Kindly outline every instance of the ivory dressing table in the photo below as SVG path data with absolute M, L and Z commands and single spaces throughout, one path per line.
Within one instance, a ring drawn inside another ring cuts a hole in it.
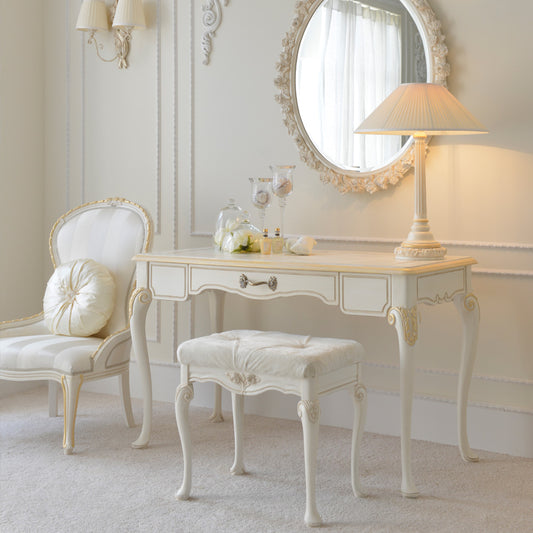
M 212 331 L 221 331 L 223 322 L 223 296 L 227 292 L 258 300 L 301 295 L 315 296 L 326 304 L 339 307 L 344 314 L 381 317 L 396 328 L 399 343 L 400 369 L 402 495 L 415 498 L 418 493 L 412 476 L 410 443 L 415 353 L 419 329 L 418 305 L 453 302 L 461 316 L 463 327 L 463 346 L 457 398 L 459 446 L 464 461 L 475 461 L 479 458 L 469 448 L 466 424 L 467 398 L 476 352 L 479 317 L 479 306 L 471 287 L 471 266 L 477 262 L 471 257 L 447 257 L 441 260 L 429 261 L 396 260 L 392 253 L 337 251 L 318 251 L 308 256 L 244 254 L 226 254 L 207 248 L 137 255 L 137 288 L 132 306 L 132 340 L 143 381 L 144 409 L 142 430 L 133 447 L 143 447 L 148 444 L 151 430 L 151 379 L 145 332 L 146 312 L 152 299 L 182 301 L 208 290 Z M 217 385 L 214 418 L 221 415 L 220 389 Z

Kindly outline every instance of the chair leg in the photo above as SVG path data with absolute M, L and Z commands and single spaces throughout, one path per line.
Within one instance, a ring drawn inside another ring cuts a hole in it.
M 245 474 L 245 471 L 243 459 L 243 446 L 242 437 L 244 422 L 244 395 L 232 392 L 233 426 L 234 424 L 235 452 L 234 463 L 230 470 L 231 474 L 236 475 L 240 475 Z
M 315 394 L 314 397 L 304 398 L 298 403 L 297 411 L 302 423 L 303 431 L 305 466 L 306 490 L 306 509 L 304 518 L 306 525 L 313 527 L 318 526 L 322 524 L 322 520 L 316 506 L 316 465 L 318 442 L 319 424 L 320 410 L 318 398 Z
M 63 443 L 64 453 L 68 455 L 72 454 L 74 446 L 74 436 L 75 424 L 78 402 L 80 389 L 83 382 L 83 375 L 64 376 L 64 374 L 61 378 L 61 382 L 63 391 L 64 409 L 64 434 Z
M 360 497 L 366 496 L 361 487 L 359 466 L 360 446 L 366 418 L 367 398 L 367 394 L 366 389 L 363 385 L 357 384 L 353 390 L 354 408 L 354 414 L 352 440 L 351 459 L 351 478 L 352 488 L 355 496 Z
M 127 370 L 119 376 L 119 389 L 122 401 L 123 412 L 125 420 L 126 425 L 130 428 L 135 427 L 135 422 L 132 410 L 130 392 L 129 374 L 129 370 Z
M 189 418 L 189 405 L 194 395 L 193 386 L 189 383 L 183 383 L 176 389 L 175 406 L 176 419 L 180 437 L 184 461 L 184 472 L 182 485 L 176 494 L 176 498 L 182 500 L 187 500 L 190 496 L 192 473 L 191 440 Z
M 48 382 L 48 399 L 49 413 L 49 417 L 58 417 L 58 401 L 59 389 L 58 385 L 59 385 L 56 381 L 50 380 Z

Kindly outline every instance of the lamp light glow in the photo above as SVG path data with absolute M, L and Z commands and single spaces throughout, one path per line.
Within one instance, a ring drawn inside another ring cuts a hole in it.
M 396 258 L 413 259 L 439 259 L 445 257 L 446 251 L 434 238 L 429 226 L 426 201 L 425 158 L 425 147 L 428 136 L 437 135 L 454 135 L 487 133 L 485 127 L 470 114 L 444 86 L 430 83 L 411 83 L 401 85 L 386 98 L 360 125 L 353 133 L 376 134 L 413 135 L 415 144 L 415 210 L 413 223 L 408 238 L 395 250 Z

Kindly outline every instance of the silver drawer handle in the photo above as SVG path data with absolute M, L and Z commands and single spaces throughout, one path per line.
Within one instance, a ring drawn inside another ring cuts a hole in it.
M 244 289 L 249 285 L 252 286 L 267 285 L 274 292 L 277 288 L 277 279 L 275 276 L 271 276 L 267 281 L 253 281 L 249 279 L 245 274 L 241 274 L 239 279 L 240 287 Z

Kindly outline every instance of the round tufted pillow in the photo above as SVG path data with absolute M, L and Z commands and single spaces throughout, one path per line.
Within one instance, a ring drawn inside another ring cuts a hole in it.
M 52 333 L 61 335 L 76 336 L 90 336 L 99 332 L 105 325 L 113 313 L 115 298 L 115 283 L 112 275 L 106 267 L 91 259 L 78 259 L 58 266 L 48 282 L 43 301 L 44 320 L 46 325 Z

